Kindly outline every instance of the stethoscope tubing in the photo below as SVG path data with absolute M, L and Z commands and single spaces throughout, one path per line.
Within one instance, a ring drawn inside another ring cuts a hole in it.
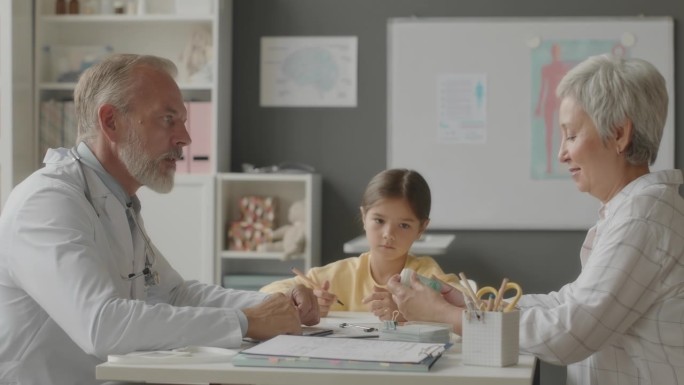
M 127 276 L 122 276 L 122 280 L 131 281 L 144 275 L 146 285 L 150 287 L 159 283 L 159 273 L 151 269 L 156 262 L 157 255 L 151 245 L 151 241 L 145 232 L 139 224 L 137 219 L 136 214 L 131 206 L 127 206 L 126 210 L 132 219 L 137 230 L 143 239 L 145 246 L 145 258 L 144 269 L 138 273 L 132 273 Z M 84 165 L 81 159 L 82 159 L 75 146 L 69 150 L 70 156 L 78 163 L 81 175 L 84 181 L 84 193 L 87 200 L 93 208 L 99 218 L 100 215 L 93 202 L 88 181 L 84 169 Z M 152 256 L 152 261 L 149 257 L 150 253 Z

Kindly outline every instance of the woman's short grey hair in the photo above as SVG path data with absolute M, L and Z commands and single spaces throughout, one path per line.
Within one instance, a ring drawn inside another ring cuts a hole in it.
M 125 113 L 128 109 L 130 100 L 133 93 L 136 80 L 133 70 L 140 66 L 145 66 L 160 70 L 175 78 L 177 74 L 177 68 L 173 62 L 167 59 L 150 55 L 124 54 L 113 54 L 89 68 L 81 75 L 74 91 L 74 100 L 78 131 L 77 143 L 82 141 L 89 142 L 98 135 L 98 109 L 104 104 L 110 104 Z
M 614 135 L 614 129 L 628 120 L 632 121 L 633 131 L 630 146 L 624 150 L 628 163 L 635 165 L 653 164 L 656 159 L 667 116 L 668 106 L 668 96 L 664 78 L 652 64 L 642 59 L 626 59 L 610 55 L 600 55 L 589 58 L 570 70 L 561 81 L 557 88 L 556 93 L 559 99 L 571 97 L 578 103 L 593 121 L 601 138 L 605 141 Z

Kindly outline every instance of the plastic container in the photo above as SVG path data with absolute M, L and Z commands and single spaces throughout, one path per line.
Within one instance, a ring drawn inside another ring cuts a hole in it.
M 442 291 L 441 290 L 441 282 L 421 275 L 417 274 L 418 279 L 425 285 L 433 289 L 438 292 Z M 411 274 L 415 271 L 408 268 L 404 268 L 400 274 L 400 282 L 405 286 L 410 286 Z

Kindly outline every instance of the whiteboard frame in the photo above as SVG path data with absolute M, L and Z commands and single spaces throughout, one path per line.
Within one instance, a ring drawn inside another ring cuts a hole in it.
M 430 229 L 504 229 L 585 230 L 595 223 L 600 202 L 586 193 L 580 193 L 570 178 L 535 180 L 530 178 L 531 108 L 532 99 L 529 42 L 535 39 L 619 39 L 627 33 L 636 37 L 636 43 L 630 47 L 630 56 L 643 58 L 654 64 L 665 78 L 670 99 L 667 120 L 657 161 L 651 170 L 674 168 L 674 21 L 670 17 L 564 18 L 391 18 L 388 22 L 388 96 L 387 167 L 404 167 L 418 170 L 430 184 L 433 202 Z M 452 73 L 484 73 L 487 77 L 487 139 L 485 144 L 455 144 L 437 140 L 437 94 L 436 77 Z

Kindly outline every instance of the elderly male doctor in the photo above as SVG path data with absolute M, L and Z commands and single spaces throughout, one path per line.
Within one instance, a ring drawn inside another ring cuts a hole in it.
M 122 354 L 134 351 L 168 349 L 192 345 L 238 347 L 245 336 L 263 340 L 284 333 L 301 334 L 301 324 L 316 324 L 319 320 L 316 298 L 310 290 L 299 286 L 289 293 L 268 296 L 261 293 L 231 290 L 182 279 L 146 236 L 135 191 L 144 184 L 159 192 L 168 192 L 172 188 L 176 161 L 191 141 L 185 126 L 186 112 L 180 91 L 173 78 L 176 68 L 170 61 L 158 57 L 120 54 L 112 56 L 86 71 L 81 77 L 74 93 L 80 143 L 73 149 L 49 150 L 45 158 L 46 166 L 30 176 L 13 190 L 0 216 L 0 384 L 95 384 L 95 365 L 104 362 L 109 354 Z M 173 216 L 173 207 L 169 207 L 168 220 L 184 220 Z

